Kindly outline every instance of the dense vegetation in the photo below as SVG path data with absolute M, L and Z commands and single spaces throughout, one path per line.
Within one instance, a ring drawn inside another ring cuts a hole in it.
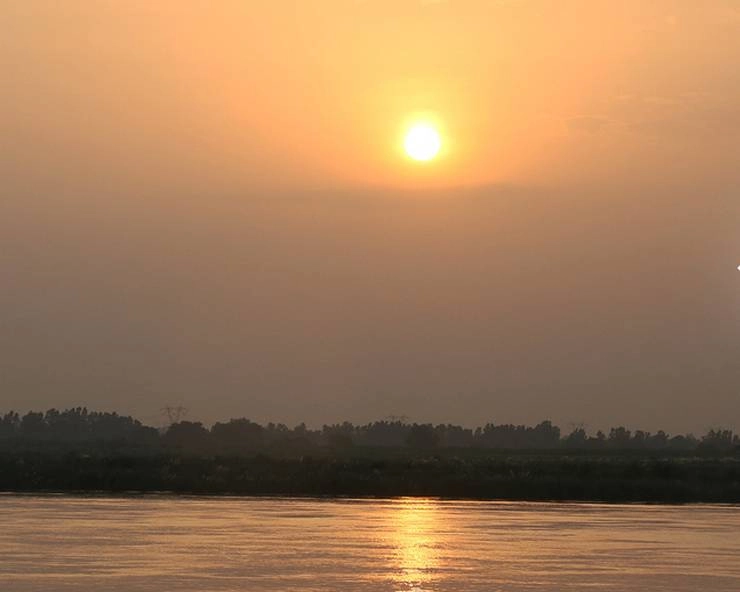
M 62 411 L 30 412 L 22 416 L 12 411 L 0 416 L 0 448 L 42 448 L 48 445 L 68 449 L 73 448 L 122 447 L 145 452 L 175 451 L 190 454 L 235 454 L 272 453 L 283 456 L 312 454 L 327 449 L 335 451 L 358 447 L 405 448 L 423 450 L 455 448 L 510 450 L 588 450 L 592 451 L 627 450 L 682 452 L 714 450 L 728 452 L 740 447 L 740 437 L 729 430 L 711 430 L 700 439 L 690 435 L 669 435 L 662 431 L 651 433 L 638 430 L 633 432 L 623 427 L 612 428 L 607 435 L 600 431 L 591 436 L 581 427 L 562 437 L 560 428 L 545 420 L 535 426 L 490 423 L 474 429 L 448 424 L 411 424 L 399 420 L 374 422 L 357 426 L 347 422 L 341 424 L 325 425 L 320 429 L 310 429 L 303 424 L 290 428 L 283 424 L 270 423 L 264 426 L 246 419 L 236 419 L 217 423 L 209 429 L 199 422 L 179 421 L 162 430 L 146 426 L 133 418 L 112 413 L 91 412 L 83 407 Z
M 128 417 L 79 409 L 26 414 L 6 413 L 0 420 L 0 491 L 169 491 L 199 493 L 380 496 L 413 495 L 510 499 L 568 499 L 625 501 L 671 501 L 740 502 L 740 440 L 728 430 L 712 430 L 701 438 L 630 431 L 622 427 L 591 435 L 579 428 L 563 437 L 559 429 L 546 420 L 534 427 L 488 424 L 475 430 L 451 425 L 410 424 L 399 421 L 381 421 L 359 426 L 346 423 L 313 430 L 301 425 L 291 429 L 281 424 L 260 425 L 243 418 L 213 425 L 209 430 L 198 422 L 181 421 L 159 431 Z

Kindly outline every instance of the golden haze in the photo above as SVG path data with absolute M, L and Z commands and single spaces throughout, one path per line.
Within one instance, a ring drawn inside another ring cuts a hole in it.
M 565 2 L 468 0 L 429 2 L 417 0 L 254 2 L 227 0 L 214 4 L 168 1 L 31 3 L 9 0 L 2 10 L 7 32 L 0 62 L 7 76 L 4 132 L 16 148 L 6 161 L 14 176 L 43 169 L 48 177 L 62 176 L 73 183 L 117 181 L 148 186 L 184 182 L 210 188 L 240 188 L 256 185 L 324 186 L 330 184 L 411 186 L 582 182 L 620 174 L 649 175 L 676 169 L 721 172 L 731 166 L 730 137 L 711 133 L 733 112 L 731 99 L 739 90 L 730 68 L 740 49 L 738 5 L 730 0 L 717 0 L 708 11 L 697 3 L 570 0 Z M 437 114 L 444 127 L 445 151 L 432 167 L 413 167 L 397 153 L 397 137 L 409 118 L 420 112 Z

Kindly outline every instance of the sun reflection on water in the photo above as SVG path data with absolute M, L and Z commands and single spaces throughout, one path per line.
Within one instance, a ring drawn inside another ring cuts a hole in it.
M 391 529 L 393 538 L 388 542 L 395 548 L 393 559 L 394 582 L 398 592 L 428 592 L 434 589 L 433 585 L 439 580 L 442 544 L 439 538 L 439 514 L 436 502 L 432 500 L 416 499 L 402 499 L 391 506 L 391 520 L 395 528 Z

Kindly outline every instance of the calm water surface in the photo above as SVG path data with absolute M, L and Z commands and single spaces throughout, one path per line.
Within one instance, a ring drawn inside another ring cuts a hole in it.
M 634 506 L 468 502 L 408 499 L 380 501 L 338 501 L 295 499 L 127 497 L 123 498 L 37 497 L 0 496 L 0 588 L 3 592 L 52 591 L 138 592 L 225 591 L 476 591 L 573 590 L 738 592 L 740 588 L 740 508 L 718 506 Z

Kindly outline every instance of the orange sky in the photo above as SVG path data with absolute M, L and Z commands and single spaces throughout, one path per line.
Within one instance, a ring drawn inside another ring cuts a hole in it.
M 154 423 L 161 406 L 185 404 L 194 418 L 209 421 L 247 414 L 257 421 L 366 421 L 393 414 L 434 422 L 584 422 L 604 429 L 621 422 L 639 428 L 696 430 L 739 421 L 737 399 L 740 388 L 740 231 L 740 2 L 734 0 L 4 0 L 0 1 L 0 410 L 86 405 L 137 414 Z M 438 159 L 422 166 L 399 153 L 399 133 L 420 113 L 437 121 L 445 143 Z
M 613 2 L 585 0 L 554 2 L 531 0 L 337 0 L 257 2 L 226 0 L 220 2 L 69 0 L 65 2 L 10 0 L 2 8 L 6 31 L 1 61 L 9 84 L 5 85 L 4 137 L 13 147 L 14 177 L 43 167 L 50 176 L 63 175 L 71 184 L 84 183 L 91 162 L 100 176 L 126 183 L 178 183 L 239 189 L 251 186 L 400 185 L 408 187 L 490 184 L 542 184 L 591 182 L 628 175 L 659 176 L 694 166 L 698 174 L 725 174 L 735 163 L 728 151 L 737 142 L 739 86 L 736 68 L 740 51 L 740 8 L 734 0 L 715 0 L 705 3 L 666 0 Z M 442 157 L 432 166 L 413 165 L 399 156 L 398 137 L 404 123 L 418 113 L 436 113 L 446 140 Z

